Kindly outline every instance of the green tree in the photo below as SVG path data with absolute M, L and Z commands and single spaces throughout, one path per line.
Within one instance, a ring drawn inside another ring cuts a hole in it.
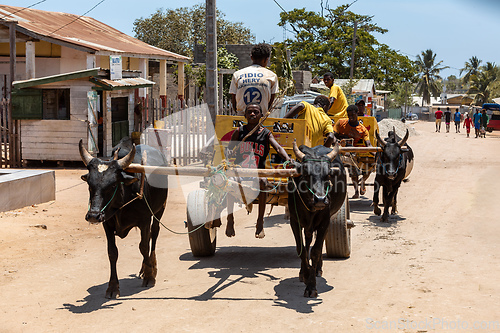
M 186 64 L 184 70 L 185 75 L 188 79 L 193 81 L 195 85 L 199 87 L 202 95 L 198 97 L 201 99 L 203 98 L 203 90 L 206 84 L 206 65 L 204 64 L 198 66 L 190 64 Z M 233 69 L 237 70 L 238 68 L 239 59 L 233 54 L 227 51 L 226 47 L 219 47 L 217 51 L 217 61 L 219 69 Z M 225 99 L 229 99 L 229 89 L 231 81 L 232 75 L 223 75 L 223 82 L 218 83 L 223 85 L 223 93 Z M 175 71 L 175 82 L 177 82 L 177 71 Z
M 466 84 L 470 83 L 471 77 L 478 74 L 480 70 L 480 65 L 482 61 L 483 60 L 479 60 L 476 56 L 472 56 L 466 63 L 465 61 L 465 67 L 460 70 L 460 74 L 461 76 L 464 71 L 466 73 L 462 79 L 465 84 Z
M 205 4 L 199 4 L 192 7 L 183 7 L 175 9 L 159 9 L 149 17 L 136 19 L 133 24 L 133 29 L 136 38 L 154 46 L 176 53 L 186 55 L 192 57 L 195 43 L 204 43 L 206 39 L 205 14 Z M 217 10 L 217 42 L 219 45 L 230 44 L 244 44 L 253 43 L 255 38 L 249 29 L 243 26 L 241 22 L 231 22 L 224 19 L 225 14 Z
M 414 80 L 415 72 L 412 61 L 392 50 L 386 44 L 380 44 L 373 35 L 377 33 L 384 33 L 388 31 L 372 23 L 372 16 L 360 15 L 348 10 L 351 5 L 343 5 L 334 9 L 322 8 L 321 13 L 307 11 L 303 8 L 281 13 L 279 26 L 290 26 L 294 36 L 286 41 L 291 51 L 291 64 L 294 69 L 311 70 L 314 75 L 321 75 L 326 72 L 331 72 L 338 78 L 346 78 L 350 77 L 351 46 L 354 34 L 354 22 L 357 21 L 356 44 L 354 62 L 354 78 L 375 78 L 377 83 L 382 85 L 386 89 L 394 88 L 396 84 L 404 78 L 408 80 Z
M 441 84 L 437 81 L 441 79 L 439 75 L 441 70 L 448 68 L 447 66 L 441 66 L 442 61 L 436 62 L 436 56 L 431 49 L 429 49 L 420 53 L 422 54 L 417 56 L 417 60 L 416 62 L 420 72 L 419 76 L 419 80 L 416 87 L 416 91 L 418 95 L 422 97 L 424 102 L 429 106 L 431 96 L 435 97 L 439 96 L 442 90 Z
M 404 106 L 413 106 L 412 93 L 415 87 L 411 82 L 405 81 L 398 85 L 396 89 L 392 92 L 388 99 L 390 100 L 389 107 L 392 108 L 400 108 L 398 107 L 404 108 Z
M 279 85 L 279 95 L 285 95 L 292 96 L 295 92 L 295 87 L 293 78 L 291 65 L 288 59 L 287 53 L 287 49 L 286 44 L 282 43 L 275 43 L 272 49 L 270 70 L 276 73 L 278 77 Z
M 451 75 L 447 77 L 446 82 L 446 91 L 449 93 L 453 93 L 457 91 L 460 88 L 458 80 L 456 76 L 455 75 Z
M 475 94 L 474 102 L 472 103 L 479 106 L 490 101 L 490 97 L 495 86 L 495 82 L 500 78 L 500 70 L 498 66 L 491 62 L 487 62 L 486 65 L 480 67 L 478 73 L 471 75 L 470 80 L 471 85 L 469 89 L 468 94 Z

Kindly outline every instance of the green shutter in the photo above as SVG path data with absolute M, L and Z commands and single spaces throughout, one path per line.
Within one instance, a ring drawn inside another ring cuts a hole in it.
M 125 137 L 129 136 L 129 131 L 128 133 L 129 126 L 129 122 L 127 121 L 118 121 L 116 122 L 112 122 L 112 145 L 113 147 L 117 145 L 122 138 Z
M 42 119 L 42 89 L 20 89 L 12 91 L 12 119 Z

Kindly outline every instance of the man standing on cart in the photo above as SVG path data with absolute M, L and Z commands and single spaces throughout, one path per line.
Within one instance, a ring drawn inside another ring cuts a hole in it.
M 259 121 L 263 115 L 260 104 L 250 103 L 245 107 L 245 114 L 248 124 L 239 127 L 233 133 L 227 149 L 228 154 L 227 158 L 235 157 L 234 163 L 244 168 L 264 169 L 266 161 L 271 145 L 282 158 L 286 161 L 290 161 L 290 158 L 283 147 L 281 147 L 272 134 L 271 131 L 259 124 Z M 258 199 L 259 204 L 258 215 L 255 234 L 255 238 L 264 238 L 264 217 L 266 202 L 266 192 L 261 191 L 266 188 L 266 178 L 258 178 L 260 191 Z M 228 213 L 226 231 L 226 236 L 231 237 L 235 236 L 233 208 L 234 208 L 234 198 L 230 193 L 227 197 L 227 207 Z M 258 127 L 251 135 L 247 137 L 248 134 L 257 127 Z M 248 180 L 258 180 L 253 178 Z M 241 141 L 246 138 L 244 142 Z
M 251 53 L 252 65 L 237 71 L 233 74 L 229 92 L 231 96 L 231 103 L 233 108 L 239 116 L 244 115 L 244 111 L 246 106 L 251 103 L 255 103 L 260 104 L 264 115 L 266 114 L 273 102 L 278 89 L 278 78 L 275 73 L 266 68 L 271 55 L 271 48 L 268 44 L 260 43 L 253 46 Z
M 346 110 L 348 106 L 347 100 L 342 90 L 338 85 L 334 84 L 334 78 L 332 73 L 328 72 L 323 75 L 323 81 L 330 90 L 329 97 L 330 101 L 330 105 L 327 109 L 327 114 L 333 116 L 338 116 L 343 118 L 347 117 Z
M 316 97 L 312 106 L 310 103 L 303 101 L 295 105 L 283 118 L 293 118 L 298 115 L 298 119 L 305 119 L 312 131 L 312 138 L 311 143 L 312 147 L 319 145 L 323 145 L 327 147 L 331 146 L 335 139 L 333 132 L 333 128 L 331 119 L 327 115 L 324 110 L 328 107 L 330 103 L 328 97 L 321 95 Z
M 333 131 L 336 139 L 353 139 L 353 146 L 359 146 L 372 147 L 369 137 L 369 133 L 365 126 L 358 122 L 358 109 L 356 105 L 351 105 L 346 108 L 348 119 L 340 119 L 334 124 Z M 362 196 L 366 191 L 365 181 L 369 176 L 370 173 L 366 170 L 358 170 L 354 165 L 348 169 L 355 191 L 352 199 L 359 198 L 360 193 Z M 361 171 L 361 179 L 360 190 L 358 190 L 359 175 L 359 171 Z

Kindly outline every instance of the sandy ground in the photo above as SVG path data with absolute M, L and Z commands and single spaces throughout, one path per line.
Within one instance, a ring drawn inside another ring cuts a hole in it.
M 500 255 L 498 241 L 500 206 L 498 202 L 500 183 L 500 134 L 489 135 L 484 139 L 466 138 L 465 133 L 434 133 L 434 123 L 417 122 L 414 126 L 418 134 L 408 140 L 416 155 L 415 166 L 409 182 L 402 185 L 399 196 L 399 214 L 390 218 L 390 223 L 381 223 L 370 207 L 372 191 L 351 203 L 351 217 L 357 225 L 352 231 L 352 256 L 344 260 L 324 259 L 324 277 L 318 279 L 319 298 L 313 299 L 303 298 L 304 285 L 298 281 L 299 264 L 290 227 L 283 217 L 284 207 L 275 208 L 266 222 L 266 238 L 261 240 L 253 238 L 256 211 L 249 215 L 241 211 L 236 214 L 236 237 L 229 239 L 219 230 L 216 256 L 197 260 L 190 253 L 188 237 L 161 230 L 157 253 L 159 269 L 156 287 L 144 290 L 136 276 L 142 260 L 138 249 L 139 233 L 133 230 L 126 239 L 118 241 L 120 255 L 118 263 L 121 297 L 115 300 L 104 299 L 109 273 L 104 232 L 101 226 L 87 224 L 84 219 L 89 192 L 80 178 L 84 169 L 56 169 L 56 201 L 0 214 L 0 332 L 204 332 L 303 332 L 309 330 L 317 332 L 339 332 L 384 331 L 427 332 L 460 329 L 464 331 L 500 331 L 500 284 Z M 185 197 L 190 190 L 188 185 L 170 190 L 167 212 L 161 221 L 172 229 L 185 232 Z

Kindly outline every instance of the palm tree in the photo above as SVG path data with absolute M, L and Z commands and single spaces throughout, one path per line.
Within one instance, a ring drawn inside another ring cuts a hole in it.
M 476 95 L 473 102 L 476 105 L 481 105 L 488 102 L 493 88 L 493 84 L 500 76 L 500 70 L 498 66 L 491 62 L 487 62 L 486 65 L 480 67 L 478 73 L 471 76 L 470 81 L 471 85 L 467 93 L 471 94 L 475 93 Z
M 419 81 L 416 87 L 416 92 L 422 97 L 424 102 L 429 106 L 431 96 L 437 96 L 441 93 L 441 88 L 437 81 L 441 79 L 439 72 L 444 69 L 448 68 L 448 66 L 441 67 L 442 61 L 435 63 L 436 56 L 431 49 L 429 49 L 420 53 L 417 57 L 416 63 L 419 70 Z
M 472 76 L 478 74 L 480 65 L 482 61 L 483 60 L 479 60 L 476 56 L 472 56 L 469 60 L 469 61 L 465 62 L 465 67 L 460 70 L 460 74 L 461 76 L 464 71 L 466 73 L 465 74 L 463 78 L 462 77 L 464 83 L 466 84 L 470 82 Z

